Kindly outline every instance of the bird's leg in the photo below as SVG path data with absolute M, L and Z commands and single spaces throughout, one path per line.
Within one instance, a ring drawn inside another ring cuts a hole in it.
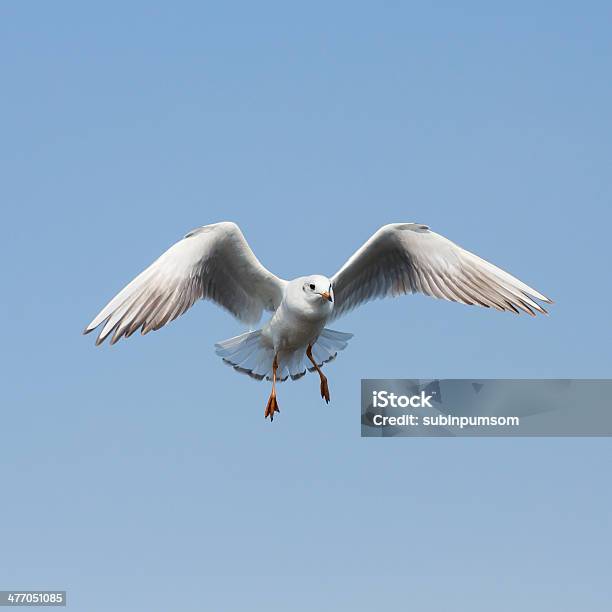
M 306 351 L 307 356 L 320 376 L 320 388 L 321 396 L 328 404 L 330 400 L 330 396 L 327 378 L 322 372 L 320 368 L 314 359 L 312 353 L 312 347 L 313 346 L 309 345 Z
M 273 421 L 274 413 L 276 412 L 280 412 L 277 401 L 276 396 L 276 391 L 275 387 L 276 381 L 276 375 L 278 366 L 277 355 L 275 355 L 272 366 L 273 375 L 272 380 L 272 390 L 265 411 L 265 419 L 269 416 L 271 421 Z

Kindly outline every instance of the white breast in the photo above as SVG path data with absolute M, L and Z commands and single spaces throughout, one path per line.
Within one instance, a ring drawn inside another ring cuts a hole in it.
M 301 282 L 292 281 L 288 286 L 282 302 L 272 318 L 262 330 L 265 338 L 278 350 L 284 350 L 302 348 L 315 341 L 330 315 L 333 309 L 333 304 L 324 299 L 308 300 L 304 295 Z

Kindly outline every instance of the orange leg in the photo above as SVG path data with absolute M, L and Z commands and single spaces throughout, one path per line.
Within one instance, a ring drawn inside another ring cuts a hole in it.
M 274 413 L 276 412 L 280 412 L 277 401 L 276 396 L 276 391 L 275 387 L 276 381 L 276 375 L 278 367 L 277 356 L 275 355 L 273 362 L 272 368 L 273 372 L 272 389 L 265 411 L 265 418 L 270 417 L 271 422 L 273 421 Z
M 310 344 L 307 349 L 306 354 L 308 358 L 311 362 L 318 373 L 320 377 L 320 388 L 321 396 L 328 404 L 330 400 L 330 396 L 327 378 L 322 372 L 320 368 L 314 359 L 312 353 L 312 347 Z

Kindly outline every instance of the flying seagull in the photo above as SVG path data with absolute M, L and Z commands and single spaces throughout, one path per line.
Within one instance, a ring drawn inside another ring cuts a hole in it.
M 216 353 L 237 371 L 259 380 L 266 379 L 272 382 L 271 393 L 265 409 L 265 417 L 272 419 L 278 410 L 276 383 L 288 379 L 298 380 L 308 371 L 319 373 L 321 398 L 330 401 L 328 381 L 321 368 L 345 348 L 352 335 L 325 328 L 326 324 L 369 300 L 417 292 L 446 300 L 531 315 L 547 311 L 535 301 L 553 303 L 549 299 L 511 275 L 418 223 L 396 223 L 383 226 L 330 278 L 322 275 L 310 275 L 286 281 L 269 272 L 255 256 L 237 225 L 231 222 L 220 222 L 195 229 L 171 247 L 116 295 L 84 330 L 85 335 L 102 325 L 96 346 L 112 335 L 111 344 L 140 330 L 142 334 L 159 329 L 185 312 L 199 299 L 211 299 L 251 328 L 259 321 L 264 310 L 273 312 L 270 319 L 262 328 L 216 343 Z

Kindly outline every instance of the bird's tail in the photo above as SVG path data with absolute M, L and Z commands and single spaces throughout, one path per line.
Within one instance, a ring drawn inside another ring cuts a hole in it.
M 238 371 L 258 380 L 267 379 L 272 380 L 272 365 L 274 358 L 274 349 L 262 341 L 262 334 L 261 330 L 250 332 L 219 342 L 215 345 L 217 354 L 229 365 Z M 335 358 L 338 352 L 345 348 L 352 334 L 335 331 L 325 328 L 321 332 L 312 349 L 312 353 L 317 365 L 321 366 Z M 306 355 L 306 347 L 292 351 L 280 351 L 277 357 L 278 361 L 277 381 L 283 381 L 290 377 L 294 380 L 303 377 L 308 369 L 313 372 L 314 368 Z
M 226 364 L 230 365 L 239 372 L 244 373 L 258 380 L 261 380 L 271 373 L 271 368 L 274 357 L 274 352 L 273 348 L 262 343 L 262 329 L 245 333 L 235 337 L 219 342 L 215 344 L 216 354 L 220 356 Z

